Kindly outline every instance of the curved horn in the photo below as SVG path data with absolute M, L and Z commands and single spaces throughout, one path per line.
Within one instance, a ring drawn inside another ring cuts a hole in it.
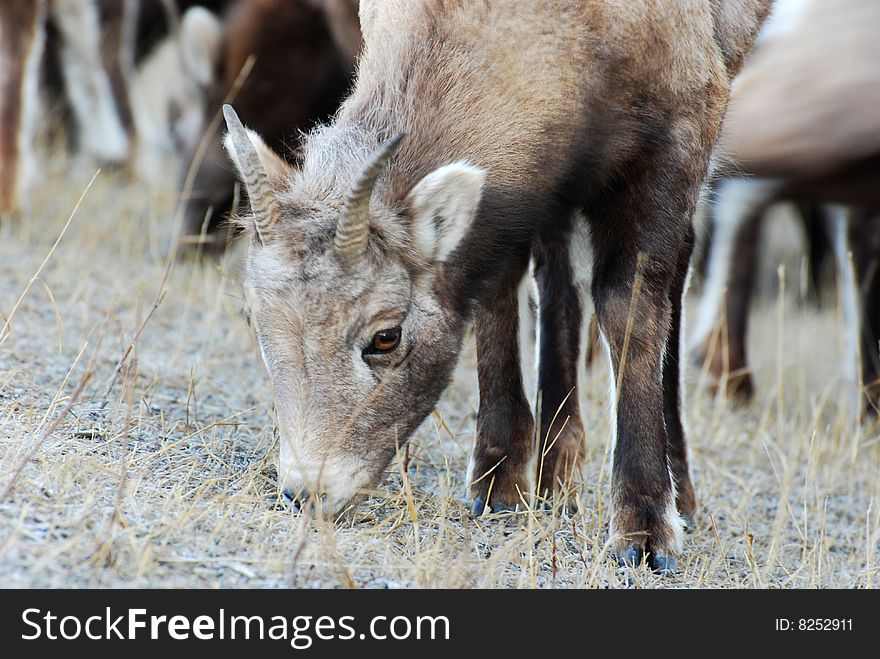
M 270 186 L 268 176 L 255 147 L 239 118 L 231 106 L 227 104 L 222 108 L 232 146 L 232 156 L 236 160 L 241 177 L 246 187 L 258 237 L 262 243 L 264 233 L 280 220 L 281 210 Z
M 345 210 L 337 226 L 335 241 L 336 248 L 345 261 L 351 262 L 356 260 L 365 253 L 369 232 L 369 209 L 370 199 L 378 177 L 399 145 L 405 134 L 401 133 L 383 143 L 371 157 L 362 170 L 345 203 Z

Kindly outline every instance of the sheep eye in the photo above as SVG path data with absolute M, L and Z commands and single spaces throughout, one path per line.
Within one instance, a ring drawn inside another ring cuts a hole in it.
M 399 344 L 401 336 L 401 326 L 381 330 L 375 334 L 370 344 L 364 354 L 379 354 L 391 352 L 397 348 Z

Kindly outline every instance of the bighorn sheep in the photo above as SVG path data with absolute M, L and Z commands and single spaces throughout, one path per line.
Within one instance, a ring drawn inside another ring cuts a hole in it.
M 281 489 L 294 502 L 311 495 L 326 511 L 339 512 L 363 489 L 375 485 L 396 451 L 433 408 L 451 376 L 468 322 L 475 317 L 480 405 L 469 479 L 474 514 L 531 504 L 531 495 L 563 494 L 582 466 L 584 431 L 577 404 L 577 373 L 591 301 L 580 298 L 573 280 L 591 277 L 592 300 L 613 367 L 611 402 L 614 422 L 610 531 L 619 561 L 633 564 L 646 555 L 655 570 L 670 571 L 681 545 L 682 519 L 695 511 L 681 412 L 679 365 L 681 305 L 692 245 L 691 220 L 721 127 L 730 85 L 768 8 L 771 0 L 528 1 L 511 6 L 500 1 L 391 0 L 360 5 L 364 46 L 353 91 L 332 122 L 306 135 L 298 165 L 289 165 L 242 125 L 231 108 L 225 108 L 229 150 L 249 193 L 251 212 L 244 220 L 250 239 L 244 286 L 245 308 L 272 381 L 281 440 L 279 474 Z M 540 252 L 540 408 L 537 429 L 522 386 L 517 345 L 517 288 L 533 250 Z

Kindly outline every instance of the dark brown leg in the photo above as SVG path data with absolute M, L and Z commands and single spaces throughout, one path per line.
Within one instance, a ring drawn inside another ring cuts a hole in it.
M 678 262 L 678 268 L 671 285 L 669 299 L 671 307 L 672 319 L 663 365 L 664 416 L 667 435 L 670 466 L 675 484 L 677 509 L 689 531 L 694 528 L 693 516 L 696 510 L 696 498 L 690 475 L 684 427 L 682 422 L 680 357 L 682 309 L 690 259 L 694 245 L 694 231 L 690 229 L 688 238 L 681 250 Z
M 809 277 L 807 295 L 807 300 L 816 304 L 821 305 L 821 292 L 823 276 L 829 256 L 834 249 L 828 234 L 828 219 L 822 205 L 813 203 L 802 203 L 797 207 L 804 230 L 804 234 L 807 242 Z
M 859 288 L 861 374 L 865 393 L 866 412 L 875 415 L 880 411 L 880 287 L 880 213 L 872 210 L 859 210 L 850 214 L 849 243 L 853 252 L 856 281 Z
M 748 316 L 753 288 L 762 216 L 766 206 L 762 205 L 747 216 L 737 230 L 731 250 L 731 257 L 727 288 L 724 298 L 724 314 L 720 330 L 710 337 L 704 351 L 703 359 L 708 361 L 709 372 L 719 382 L 726 382 L 726 394 L 733 402 L 748 403 L 754 395 L 753 381 L 748 370 L 747 348 Z
M 709 260 L 712 255 L 716 229 L 713 223 L 709 221 L 712 210 L 712 202 L 709 202 L 706 215 L 704 219 L 708 225 L 699 242 L 695 234 L 694 245 L 692 260 L 692 269 L 696 277 L 699 282 L 705 283 L 709 274 Z M 717 198 L 717 185 L 720 179 L 708 179 L 704 185 L 704 190 L 706 198 L 711 200 Z
M 578 375 L 585 368 L 584 355 L 587 336 L 584 325 L 589 315 L 588 284 L 578 273 L 590 267 L 589 263 L 572 263 L 572 254 L 583 256 L 589 252 L 578 245 L 572 246 L 572 241 L 590 241 L 585 227 L 579 227 L 569 235 L 549 235 L 542 237 L 535 251 L 535 274 L 539 291 L 540 352 L 538 397 L 540 417 L 536 469 L 539 497 L 549 497 L 555 493 L 571 500 L 574 486 L 579 484 L 584 457 L 584 428 L 579 409 Z
M 525 272 L 525 261 L 516 273 L 511 273 L 500 289 L 501 293 L 492 302 L 478 306 L 475 322 L 480 405 L 477 420 L 477 436 L 469 470 L 470 488 L 473 501 L 472 511 L 474 515 L 482 514 L 487 505 L 492 512 L 512 510 L 527 501 L 531 491 L 531 475 L 534 440 L 534 420 L 523 388 L 518 341 L 518 306 L 517 291 L 519 282 Z
M 590 214 L 595 255 L 593 294 L 599 325 L 611 354 L 616 416 L 616 440 L 612 461 L 611 504 L 611 531 L 614 550 L 621 564 L 635 564 L 647 553 L 651 567 L 663 573 L 674 570 L 676 553 L 680 550 L 682 523 L 678 512 L 672 474 L 667 418 L 680 420 L 678 382 L 673 365 L 679 362 L 680 313 L 675 313 L 673 299 L 679 300 L 683 286 L 682 265 L 690 256 L 691 220 L 704 170 L 700 170 L 701 159 L 674 161 L 659 155 L 656 159 L 643 159 L 641 175 L 635 175 L 611 203 Z M 680 422 L 671 441 L 676 451 L 684 454 L 684 439 Z M 676 181 L 664 188 L 662 181 Z M 679 469 L 686 469 L 686 463 L 679 461 Z
M 43 3 L 32 0 L 4 0 L 0 9 L 0 92 L 0 215 L 18 216 L 22 209 L 22 177 L 27 176 L 29 154 L 20 152 L 20 138 L 27 118 L 23 114 L 27 98 L 26 76 L 37 72 L 29 70 L 29 59 L 41 57 L 37 49 L 43 41 L 36 39 L 37 32 L 42 29 Z M 34 113 L 37 108 L 30 108 Z M 33 148 L 32 144 L 25 148 Z
M 668 272 L 669 264 L 652 258 L 634 245 L 625 256 L 611 247 L 598 242 L 594 300 L 600 328 L 610 347 L 615 385 L 617 434 L 613 457 L 611 494 L 612 508 L 611 533 L 615 540 L 615 551 L 622 563 L 638 563 L 643 552 L 655 554 L 665 566 L 678 550 L 680 527 L 669 470 L 667 433 L 665 427 L 662 361 L 672 319 L 669 292 L 672 273 Z

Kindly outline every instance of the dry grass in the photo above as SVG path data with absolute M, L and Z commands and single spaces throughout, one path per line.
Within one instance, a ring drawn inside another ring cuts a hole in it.
M 350 518 L 333 523 L 296 517 L 278 504 L 272 462 L 266 451 L 273 441 L 268 409 L 270 395 L 239 312 L 234 256 L 206 263 L 178 262 L 165 283 L 165 237 L 170 205 L 111 174 L 100 175 L 58 247 L 12 319 L 10 335 L 0 345 L 0 586 L 314 587 L 871 587 L 880 582 L 878 445 L 875 427 L 857 424 L 852 411 L 852 387 L 838 378 L 843 351 L 836 310 L 818 311 L 770 298 L 755 316 L 752 344 L 759 396 L 751 410 L 733 411 L 707 394 L 700 372 L 690 373 L 688 419 L 700 508 L 697 531 L 688 537 L 677 577 L 660 579 L 642 568 L 625 575 L 607 558 L 607 385 L 604 364 L 595 368 L 583 402 L 590 437 L 581 514 L 571 517 L 559 511 L 521 514 L 504 520 L 470 519 L 463 480 L 474 429 L 476 390 L 473 349 L 465 350 L 452 388 L 411 442 L 407 472 L 393 464 L 379 492 Z M 56 240 L 91 172 L 75 180 L 61 164 L 48 178 L 32 218 L 24 226 L 0 228 L 0 312 L 8 314 Z M 168 291 L 150 316 L 161 287 Z

